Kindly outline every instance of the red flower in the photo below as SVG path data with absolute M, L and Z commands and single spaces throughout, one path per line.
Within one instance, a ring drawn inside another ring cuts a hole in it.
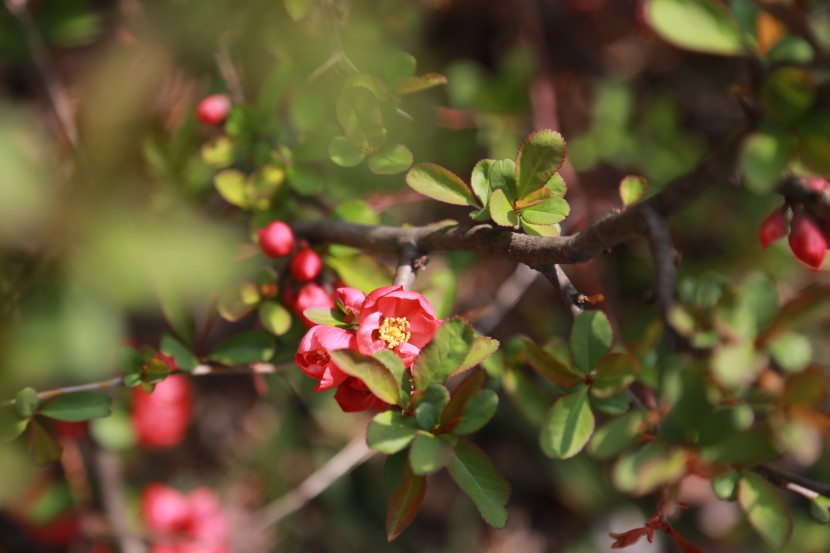
M 165 448 L 177 445 L 184 439 L 192 415 L 193 395 L 188 378 L 182 375 L 169 376 L 157 385 L 151 395 L 136 388 L 133 405 L 132 420 L 140 445 L 151 448 Z
M 310 327 L 316 325 L 303 315 L 304 310 L 314 307 L 324 307 L 331 308 L 335 307 L 335 302 L 325 289 L 318 285 L 313 283 L 308 283 L 301 288 L 298 293 L 294 305 L 295 311 L 304 324 Z
M 331 360 L 329 352 L 333 350 L 344 349 L 356 349 L 356 340 L 354 335 L 345 329 L 321 325 L 316 325 L 311 328 L 302 339 L 295 356 L 296 362 L 303 372 L 313 378 L 320 381 L 314 391 L 321 391 L 340 385 L 348 376 L 341 372 Z
M 787 235 L 788 229 L 788 224 L 786 216 L 782 209 L 776 209 L 762 222 L 759 228 L 759 240 L 764 249 L 773 242 L 778 240 Z
M 812 218 L 806 215 L 798 214 L 793 217 L 792 224 L 792 229 L 789 236 L 789 240 L 790 249 L 797 258 L 812 270 L 817 271 L 820 269 L 824 261 L 828 247 L 828 242 Z
M 366 297 L 364 293 L 356 289 L 347 287 L 336 288 L 335 294 L 335 298 L 338 305 L 345 315 L 345 323 L 357 323 L 361 307 Z
M 162 484 L 152 484 L 143 491 L 141 501 L 141 511 L 147 525 L 159 542 L 151 547 L 151 553 L 229 553 L 230 524 L 226 514 L 222 511 L 220 502 L 213 491 L 203 487 L 195 489 L 188 496 Z
M 357 334 L 358 351 L 369 356 L 380 349 L 391 349 L 403 360 L 405 367 L 411 366 L 421 349 L 431 341 L 441 323 L 436 318 L 432 307 L 422 294 L 405 290 L 399 284 L 378 289 L 368 295 L 361 306 Z
M 338 404 L 344 412 L 358 412 L 373 408 L 373 407 L 380 411 L 386 409 L 386 404 L 371 393 L 362 381 L 356 378 L 348 377 L 343 383 L 339 385 L 334 397 Z
M 174 534 L 184 531 L 190 523 L 191 514 L 191 507 L 187 497 L 179 491 L 161 484 L 151 484 L 144 489 L 141 496 L 141 512 L 149 528 L 155 533 Z

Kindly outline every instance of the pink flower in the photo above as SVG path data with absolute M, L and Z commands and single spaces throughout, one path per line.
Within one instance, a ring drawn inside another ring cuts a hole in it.
M 331 308 L 335 307 L 335 301 L 324 288 L 314 283 L 307 283 L 299 291 L 296 298 L 294 306 L 296 312 L 299 317 L 309 328 L 316 324 L 306 318 L 303 314 L 304 310 L 314 307 L 324 307 Z
M 302 339 L 295 356 L 295 360 L 303 372 L 313 378 L 320 381 L 314 391 L 321 391 L 340 385 L 348 376 L 341 372 L 331 360 L 329 352 L 333 350 L 344 349 L 356 349 L 356 337 L 350 332 L 342 328 L 320 325 L 316 325 L 311 328 Z
M 361 306 L 357 334 L 357 350 L 366 355 L 371 355 L 376 351 L 383 349 L 390 349 L 402 359 L 406 367 L 411 366 L 423 347 L 431 341 L 441 323 L 435 316 L 434 310 L 424 296 L 418 293 L 404 290 L 400 284 L 377 289 L 368 295 Z
M 371 393 L 362 381 L 356 378 L 349 377 L 339 385 L 334 397 L 338 404 L 344 412 L 358 412 L 367 410 L 374 407 L 379 411 L 386 410 L 386 404 Z
M 192 416 L 193 404 L 193 395 L 188 378 L 182 375 L 173 375 L 158 383 L 153 392 L 149 394 L 139 389 L 135 390 L 132 418 L 132 422 L 140 444 L 148 448 L 166 448 L 174 446 L 184 440 Z
M 361 306 L 365 299 L 365 294 L 357 289 L 346 287 L 336 288 L 335 295 L 335 299 L 345 314 L 345 323 L 356 323 L 359 316 Z

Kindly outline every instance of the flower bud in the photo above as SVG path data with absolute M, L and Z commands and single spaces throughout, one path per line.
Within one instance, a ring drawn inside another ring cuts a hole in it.
M 811 269 L 816 271 L 820 269 L 824 260 L 828 246 L 827 241 L 819 228 L 813 220 L 808 216 L 802 214 L 798 214 L 794 216 L 792 223 L 792 229 L 789 236 L 789 242 L 790 248 L 794 255 Z
M 309 328 L 316 324 L 306 318 L 303 314 L 304 310 L 314 307 L 320 307 L 331 308 L 335 307 L 335 301 L 324 288 L 314 283 L 308 283 L 301 288 L 298 292 L 294 306 L 295 311 L 300 318 Z
M 780 239 L 787 235 L 788 228 L 788 224 L 785 213 L 782 209 L 775 209 L 761 224 L 759 230 L 759 239 L 763 248 L 768 247 L 771 243 Z
M 289 226 L 281 221 L 275 221 L 258 231 L 259 243 L 260 247 L 265 254 L 271 257 L 283 257 L 289 255 L 294 248 L 295 240 L 293 232 Z
M 818 192 L 823 192 L 827 189 L 830 184 L 826 178 L 822 177 L 809 177 L 803 179 L 803 184 L 809 188 Z
M 290 270 L 292 275 L 297 281 L 304 282 L 308 282 L 317 278 L 321 271 L 323 266 L 321 258 L 314 250 L 308 249 L 302 249 L 292 259 L 290 265 Z
M 196 112 L 197 117 L 200 122 L 206 125 L 217 126 L 221 125 L 225 120 L 231 108 L 231 102 L 228 96 L 221 94 L 207 96 L 198 104 Z

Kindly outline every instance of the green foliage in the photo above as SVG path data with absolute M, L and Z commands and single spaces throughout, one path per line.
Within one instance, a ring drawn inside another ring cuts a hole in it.
M 109 416 L 111 409 L 111 399 L 106 393 L 98 391 L 90 391 L 78 393 L 61 395 L 49 400 L 38 408 L 38 414 L 50 418 L 63 421 L 76 422 Z
M 433 340 L 421 352 L 414 364 L 412 370 L 416 389 L 424 390 L 431 384 L 443 384 L 446 378 L 464 368 L 466 360 L 473 346 L 474 338 L 472 327 L 467 322 L 460 319 L 449 319 L 440 326 Z
M 738 487 L 738 502 L 750 523 L 769 545 L 775 548 L 783 547 L 789 540 L 793 529 L 793 523 L 792 518 L 780 493 L 773 485 L 762 477 L 754 473 L 746 472 L 741 477 Z
M 619 185 L 619 194 L 624 208 L 634 204 L 641 200 L 645 196 L 647 189 L 647 181 L 643 177 L 632 175 L 628 175 L 622 179 Z
M 387 538 L 390 542 L 399 536 L 402 531 L 411 524 L 417 514 L 426 492 L 427 483 L 426 476 L 414 474 L 409 465 L 405 464 L 403 470 L 403 477 L 400 485 L 389 503 L 386 520 Z
M 585 311 L 575 318 L 570 337 L 570 346 L 575 366 L 582 374 L 586 374 L 594 368 L 602 356 L 608 352 L 613 338 L 611 326 L 603 312 L 597 311 Z
M 679 47 L 700 52 L 723 55 L 739 55 L 745 52 L 745 40 L 733 16 L 727 7 L 715 0 L 647 0 L 646 5 L 646 13 L 650 24 L 660 37 Z
M 456 449 L 456 453 L 448 465 L 448 470 L 452 478 L 474 503 L 485 521 L 495 528 L 502 528 L 507 522 L 507 512 L 505 507 L 510 491 L 509 484 L 497 471 L 488 457 L 475 445 L 465 440 L 459 440 Z
M 376 450 L 390 455 L 398 452 L 408 447 L 418 432 L 418 426 L 414 419 L 397 412 L 389 410 L 378 414 L 372 419 L 367 432 L 367 442 L 369 446 Z
M 372 357 L 363 355 L 353 350 L 337 350 L 330 353 L 332 359 L 343 372 L 362 381 L 373 394 L 386 403 L 394 405 L 401 403 L 400 383 L 389 369 L 380 361 Z
M 237 334 L 217 344 L 208 355 L 207 359 L 226 365 L 238 365 L 269 361 L 275 352 L 274 338 L 264 331 L 253 330 Z
M 595 425 L 595 418 L 591 410 L 588 398 L 588 388 L 583 386 L 576 391 L 562 397 L 555 402 L 542 425 L 540 444 L 544 453 L 550 457 L 560 459 L 567 459 L 577 454 L 585 447 L 594 431 Z

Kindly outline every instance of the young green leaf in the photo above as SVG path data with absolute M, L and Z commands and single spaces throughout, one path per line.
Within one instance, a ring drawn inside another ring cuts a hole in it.
M 227 169 L 217 173 L 214 177 L 214 186 L 221 197 L 230 204 L 244 209 L 248 207 L 247 192 L 246 194 L 247 182 L 245 175 L 239 171 L 234 169 Z
M 160 350 L 163 354 L 168 355 L 173 357 L 178 368 L 185 371 L 192 371 L 198 364 L 198 360 L 193 354 L 189 348 L 171 334 L 167 333 L 162 335 L 160 343 Z
M 399 487 L 390 501 L 387 512 L 386 523 L 387 538 L 390 542 L 397 538 L 405 528 L 411 524 L 418 512 L 426 492 L 427 480 L 425 476 L 416 476 L 406 462 L 403 467 L 403 476 Z
M 661 485 L 674 483 L 684 476 L 687 471 L 688 454 L 684 450 L 672 448 L 660 442 L 649 442 L 635 452 L 626 454 L 619 459 L 614 466 L 612 477 L 615 487 L 622 492 L 636 496 L 640 496 L 649 493 Z
M 404 144 L 390 144 L 383 147 L 370 157 L 368 161 L 368 165 L 371 172 L 381 175 L 391 175 L 403 172 L 411 166 L 413 161 L 413 154 Z
M 406 448 L 413 440 L 418 430 L 418 426 L 413 418 L 392 410 L 388 410 L 376 415 L 369 424 L 367 432 L 367 445 L 373 449 L 389 455 L 396 453 Z
M 648 0 L 646 4 L 646 15 L 651 26 L 660 37 L 678 47 L 699 52 L 723 55 L 740 55 L 744 53 L 744 41 L 743 36 L 733 15 L 728 8 L 716 0 Z
M 486 206 L 488 203 L 491 192 L 490 173 L 496 161 L 491 159 L 482 159 L 473 168 L 471 176 L 471 186 L 474 193 L 480 204 Z
M 771 547 L 778 549 L 783 547 L 789 540 L 793 529 L 793 521 L 785 502 L 778 489 L 768 481 L 759 475 L 751 472 L 745 472 L 742 476 L 738 486 L 738 501 L 749 522 Z
M 612 352 L 602 357 L 596 367 L 596 374 L 591 387 L 591 392 L 595 397 L 604 398 L 613 396 L 625 389 L 636 379 L 640 372 L 640 363 L 638 359 L 627 353 Z
M 743 143 L 739 159 L 739 166 L 744 177 L 744 182 L 751 191 L 757 194 L 767 194 L 772 192 L 786 168 L 794 148 L 795 144 L 791 136 L 783 132 L 770 130 L 750 134 Z
M 502 189 L 495 189 L 490 196 L 490 202 L 488 208 L 492 219 L 498 226 L 517 228 L 519 219 L 518 215 Z
M 400 384 L 402 392 L 408 396 L 409 382 L 409 376 L 401 358 L 392 351 L 387 349 L 382 349 L 373 353 L 373 357 L 378 360 L 391 372 L 394 377 Z
M 434 430 L 439 421 L 441 414 L 451 398 L 449 392 L 443 385 L 437 384 L 430 384 L 426 389 L 419 393 L 419 401 L 415 410 L 415 416 L 418 423 L 421 428 L 430 432 Z
M 414 474 L 420 475 L 424 475 L 432 473 L 446 466 L 452 457 L 454 450 L 453 438 L 446 434 L 438 436 L 419 429 L 412 443 L 409 454 L 409 460 Z
M 373 394 L 386 403 L 394 405 L 401 404 L 401 395 L 398 382 L 390 370 L 379 360 L 359 353 L 353 350 L 336 350 L 330 352 L 331 358 L 343 372 L 362 381 Z
M 647 190 L 647 183 L 646 179 L 640 176 L 632 175 L 626 175 L 619 184 L 619 193 L 622 203 L 623 209 L 638 202 L 644 197 Z
M 582 450 L 590 439 L 595 427 L 595 419 L 590 407 L 586 387 L 582 386 L 579 390 L 559 398 L 554 404 L 542 425 L 540 437 L 540 444 L 543 451 L 549 457 L 559 459 L 566 459 L 574 456 Z
M 473 330 L 469 323 L 461 319 L 454 318 L 443 321 L 431 342 L 423 349 L 413 365 L 412 370 L 416 389 L 423 390 L 433 383 L 442 384 L 452 374 L 462 368 L 472 348 L 474 337 Z
M 516 177 L 516 163 L 511 159 L 495 160 L 490 169 L 489 176 L 489 182 L 491 191 L 502 190 L 510 204 L 518 200 Z
M 533 225 L 548 225 L 560 222 L 569 214 L 570 208 L 569 204 L 562 197 L 551 197 L 543 202 L 529 206 L 520 210 L 522 220 Z
M 636 443 L 643 430 L 646 413 L 642 411 L 632 411 L 610 421 L 594 433 L 587 447 L 587 452 L 597 459 L 602 460 L 609 459 L 619 454 L 632 445 Z
M 569 387 L 584 381 L 584 376 L 575 372 L 570 368 L 563 364 L 543 348 L 534 342 L 528 339 L 523 340 L 526 361 L 539 375 L 562 387 Z
M 583 374 L 587 374 L 594 368 L 601 357 L 607 353 L 611 345 L 613 338 L 612 330 L 607 318 L 602 311 L 585 311 L 576 317 L 573 324 L 570 337 L 570 346 L 574 362 Z
M 529 135 L 519 149 L 516 161 L 517 198 L 521 199 L 544 186 L 558 170 L 564 161 L 566 148 L 564 139 L 558 132 L 544 128 Z
M 463 205 L 478 206 L 477 201 L 470 190 L 460 177 L 440 166 L 432 163 L 419 163 L 412 167 L 406 175 L 406 184 L 419 193 L 439 201 L 456 205 Z
M 210 352 L 207 359 L 226 365 L 241 365 L 268 361 L 273 357 L 276 348 L 273 337 L 265 331 L 254 330 L 240 333 L 221 342 Z
M 124 347 L 119 350 L 116 355 L 115 364 L 119 371 L 127 374 L 132 373 L 139 372 L 142 368 L 146 361 L 141 352 L 135 348 L 131 347 Z
M 503 528 L 507 521 L 507 512 L 505 508 L 510 492 L 510 487 L 507 481 L 501 476 L 485 453 L 469 441 L 461 439 L 456 446 L 456 453 L 448 465 L 448 470 L 452 478 L 477 507 L 483 519 L 491 526 L 497 528 Z
M 26 387 L 19 391 L 15 398 L 14 405 L 15 410 L 19 418 L 24 419 L 30 419 L 37 409 L 40 402 L 38 394 L 34 388 Z
M 727 501 L 733 501 L 737 499 L 738 486 L 740 479 L 740 474 L 737 470 L 731 469 L 713 478 L 710 483 L 713 492 L 719 499 Z
M 361 163 L 366 156 L 364 150 L 350 142 L 346 136 L 335 136 L 329 144 L 328 151 L 330 160 L 337 165 L 343 167 L 353 167 Z
M 258 317 L 260 322 L 264 328 L 276 336 L 280 336 L 286 333 L 291 328 L 292 322 L 292 317 L 291 312 L 280 303 L 275 301 L 265 301 L 260 304 L 258 312 Z
M 41 415 L 58 420 L 72 422 L 76 422 L 109 416 L 111 411 L 111 398 L 105 393 L 101 391 L 90 391 L 78 393 L 60 395 L 40 406 L 37 412 Z
M 480 364 L 490 357 L 499 347 L 499 341 L 486 336 L 474 336 L 472 346 L 461 366 L 457 370 L 453 372 L 451 376 L 455 376 Z
M 326 307 L 312 307 L 304 310 L 303 315 L 312 322 L 317 324 L 329 326 L 342 326 L 345 324 L 344 320 L 343 313 L 337 309 Z
M 490 421 L 496 412 L 498 405 L 498 395 L 492 390 L 485 389 L 478 392 L 467 401 L 463 413 L 460 423 L 454 428 L 452 432 L 457 435 L 464 435 L 472 433 L 480 429 Z
M 414 75 L 417 67 L 417 61 L 415 57 L 405 52 L 399 51 L 393 53 L 387 62 L 384 69 L 384 79 L 388 86 L 392 89 L 405 79 Z
M 387 132 L 383 125 L 383 118 L 377 98 L 370 88 L 365 86 L 351 86 L 344 89 L 337 100 L 336 109 L 337 117 L 345 133 L 346 138 L 354 145 L 363 150 L 373 150 L 381 146 L 385 140 Z
M 528 235 L 532 236 L 553 237 L 561 235 L 561 228 L 559 224 L 539 225 L 529 223 L 523 219 L 520 214 L 520 222 L 522 230 Z

